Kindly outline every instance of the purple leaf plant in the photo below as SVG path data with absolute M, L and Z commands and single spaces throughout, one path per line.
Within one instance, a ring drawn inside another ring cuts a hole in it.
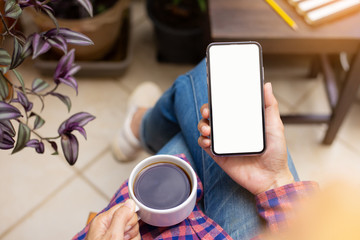
M 63 122 L 58 129 L 58 135 L 51 137 L 43 137 L 37 131 L 47 122 L 39 115 L 44 108 L 47 97 L 55 97 L 65 104 L 69 112 L 71 108 L 71 101 L 69 97 L 58 92 L 58 86 L 63 84 L 73 88 L 78 94 L 78 85 L 74 76 L 81 68 L 75 64 L 75 49 L 68 49 L 68 44 L 87 46 L 94 44 L 88 37 L 81 33 L 59 27 L 52 8 L 48 4 L 55 0 L 4 0 L 4 9 L 1 8 L 0 19 L 4 29 L 0 36 L 3 40 L 8 37 L 13 39 L 13 50 L 11 54 L 1 46 L 0 51 L 0 149 L 7 150 L 12 149 L 12 154 L 21 151 L 26 147 L 35 149 L 37 153 L 41 154 L 45 153 L 45 147 L 51 148 L 54 156 L 58 154 L 58 140 L 61 144 L 62 150 L 67 161 L 71 165 L 76 163 L 79 152 L 79 143 L 74 133 L 78 131 L 86 140 L 87 136 L 84 126 L 96 118 L 91 114 L 84 112 L 74 114 Z M 21 74 L 17 69 L 28 57 L 34 59 L 48 52 L 52 48 L 56 48 L 62 51 L 63 55 L 59 60 L 53 76 L 53 84 L 38 78 L 33 79 L 31 86 L 27 87 Z M 54 28 L 44 32 L 36 32 L 26 36 L 15 28 L 24 8 L 31 7 L 48 15 L 54 24 Z M 79 2 L 92 17 L 93 8 L 90 0 L 72 0 Z M 41 112 L 37 113 L 33 111 L 34 102 L 29 101 L 35 97 L 41 101 Z M 9 72 L 13 73 L 16 78 L 9 79 Z M 8 22 L 13 22 L 9 26 Z

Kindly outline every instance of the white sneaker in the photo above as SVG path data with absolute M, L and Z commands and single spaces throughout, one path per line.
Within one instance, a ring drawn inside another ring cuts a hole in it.
M 137 87 L 130 96 L 128 100 L 128 109 L 126 119 L 123 127 L 117 134 L 115 138 L 112 143 L 112 152 L 115 159 L 121 162 L 126 161 L 134 160 L 141 149 L 141 145 L 139 139 L 137 139 L 131 129 L 131 122 L 136 111 L 139 107 L 149 108 L 153 107 L 163 92 L 160 89 L 155 83 L 151 82 L 144 82 Z

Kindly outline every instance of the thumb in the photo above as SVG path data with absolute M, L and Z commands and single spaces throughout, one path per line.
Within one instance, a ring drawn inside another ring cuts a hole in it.
M 265 104 L 266 124 L 268 127 L 273 125 L 278 126 L 282 126 L 282 122 L 280 118 L 279 108 L 278 103 L 273 93 L 272 87 L 272 83 L 266 83 L 264 86 L 264 94 Z
M 114 212 L 110 226 L 106 234 L 112 238 L 117 239 L 123 239 L 126 226 L 135 213 L 135 204 L 133 200 L 129 199 L 126 202 Z

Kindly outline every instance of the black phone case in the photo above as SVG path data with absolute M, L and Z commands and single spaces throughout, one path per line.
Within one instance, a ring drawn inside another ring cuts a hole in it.
M 253 41 L 249 41 L 245 42 L 218 42 L 209 44 L 206 51 L 206 62 L 207 74 L 208 96 L 209 102 L 210 116 L 209 120 L 211 129 L 210 140 L 211 138 L 211 152 L 216 156 L 232 156 L 253 155 L 259 155 L 263 153 L 266 149 L 266 145 L 265 124 L 265 113 L 264 94 L 263 90 L 264 80 L 264 71 L 262 55 L 262 49 L 261 45 L 257 42 Z M 255 44 L 259 47 L 259 51 L 260 57 L 259 55 L 260 62 L 261 90 L 262 113 L 263 140 L 263 149 L 258 152 L 246 152 L 226 153 L 217 153 L 214 149 L 214 144 L 213 146 L 214 141 L 213 136 L 212 116 L 211 89 L 210 63 L 209 50 L 212 46 L 217 45 L 231 45 L 234 44 Z

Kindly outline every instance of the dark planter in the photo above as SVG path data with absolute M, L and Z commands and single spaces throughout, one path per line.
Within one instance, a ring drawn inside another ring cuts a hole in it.
M 188 64 L 193 64 L 198 63 L 201 59 L 205 57 L 206 48 L 209 41 L 207 27 L 205 22 L 203 27 L 197 27 L 189 29 L 177 29 L 169 26 L 165 23 L 161 22 L 155 17 L 151 8 L 151 2 L 155 0 L 147 0 L 147 11 L 149 16 L 153 23 L 155 32 L 157 53 L 157 60 L 160 62 L 179 63 Z

